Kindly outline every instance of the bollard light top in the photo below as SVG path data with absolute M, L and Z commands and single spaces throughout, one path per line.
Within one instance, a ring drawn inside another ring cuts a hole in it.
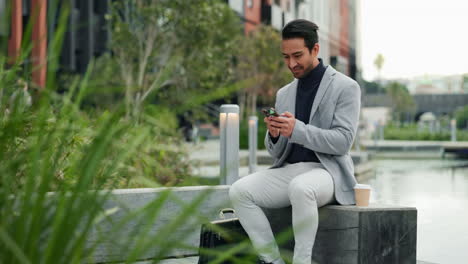
M 258 117 L 256 116 L 249 116 L 249 120 L 256 121 L 258 121 Z
M 234 113 L 238 114 L 239 112 L 239 106 L 235 104 L 222 104 L 220 108 L 220 113 Z

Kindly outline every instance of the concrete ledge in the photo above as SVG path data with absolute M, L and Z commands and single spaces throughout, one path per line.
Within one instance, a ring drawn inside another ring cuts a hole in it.
M 145 228 L 149 227 L 148 232 L 152 234 L 164 234 L 166 228 L 173 223 L 182 210 L 194 201 L 204 195 L 196 214 L 188 216 L 183 224 L 166 238 L 168 242 L 178 240 L 189 247 L 175 248 L 168 252 L 164 252 L 163 256 L 167 258 L 174 257 L 193 256 L 198 254 L 200 227 L 202 222 L 218 219 L 218 210 L 230 206 L 228 195 L 229 186 L 201 187 L 193 187 L 119 190 L 114 191 L 104 205 L 106 210 L 115 211 L 104 220 L 96 225 L 92 234 L 87 241 L 91 245 L 97 242 L 97 248 L 90 262 L 95 263 L 124 261 L 133 246 L 121 243 L 119 237 L 124 241 L 128 241 L 128 237 L 134 237 Z M 313 258 L 320 263 L 416 263 L 416 223 L 417 217 L 415 208 L 407 207 L 376 205 L 365 208 L 360 208 L 353 206 L 343 206 L 331 205 L 319 209 L 320 220 L 319 228 L 313 253 Z M 170 189 L 170 198 L 162 204 L 161 212 L 153 223 L 146 216 L 140 219 L 135 219 L 116 229 L 117 224 L 122 222 L 129 213 L 135 212 L 154 202 Z M 291 207 L 279 209 L 264 209 L 267 216 L 276 235 L 280 234 L 287 230 L 291 230 Z M 137 260 L 147 260 L 139 263 L 150 263 L 149 260 L 161 254 L 156 247 L 141 253 Z M 165 260 L 164 264 L 187 263 L 197 263 L 196 257 L 172 259 Z M 281 245 L 285 251 L 292 251 L 295 242 L 291 238 Z M 105 237 L 102 241 L 96 240 Z
M 313 259 L 319 263 L 341 263 L 345 264 L 364 263 L 416 263 L 417 208 L 382 205 L 373 205 L 369 207 L 343 206 L 331 205 L 319 209 L 319 227 L 313 253 Z M 265 210 L 276 235 L 290 228 L 291 224 L 291 208 Z M 294 241 L 290 240 L 282 245 L 284 249 L 292 251 L 294 247 Z
M 89 245 L 98 244 L 91 261 L 92 263 L 113 262 L 123 261 L 127 258 L 127 254 L 133 249 L 133 245 L 126 244 L 130 238 L 138 236 L 140 232 L 148 228 L 147 233 L 152 235 L 163 234 L 163 244 L 175 242 L 185 245 L 167 252 L 162 252 L 156 247 L 146 251 L 138 256 L 138 260 L 146 260 L 151 259 L 161 254 L 165 257 L 186 256 L 198 255 L 198 249 L 201 223 L 217 219 L 220 208 L 230 207 L 228 195 L 228 186 L 198 186 L 192 187 L 117 190 L 113 191 L 104 205 L 104 210 L 116 211 L 94 227 L 92 234 L 87 241 Z M 128 222 L 119 227 L 119 224 L 124 222 L 127 216 L 155 203 L 164 196 L 166 191 L 170 191 L 169 197 L 161 206 L 159 214 L 155 217 L 155 221 L 151 223 L 151 215 L 141 215 L 141 217 Z M 165 234 L 178 217 L 186 208 L 191 206 L 196 199 L 202 200 L 192 213 L 183 219 L 183 224 L 179 225 L 175 231 Z
M 157 262 L 160 264 L 197 264 L 199 258 L 197 257 L 189 257 L 185 258 L 177 258 L 164 260 Z M 151 261 L 144 261 L 140 262 L 136 262 L 135 264 L 152 264 L 155 262 Z

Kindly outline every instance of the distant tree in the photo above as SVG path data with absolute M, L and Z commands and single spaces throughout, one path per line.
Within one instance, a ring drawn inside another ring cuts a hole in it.
M 384 61 L 385 61 L 383 56 L 380 52 L 376 57 L 374 61 L 374 64 L 377 69 L 378 73 L 378 77 L 380 80 L 381 76 L 381 71 L 383 67 L 384 63 Z
M 410 94 L 406 86 L 403 84 L 396 82 L 391 82 L 386 86 L 386 90 L 387 94 L 390 98 L 392 107 L 392 114 L 393 120 L 398 121 L 409 121 L 414 114 L 416 109 L 416 105 L 413 98 Z
M 123 91 L 126 104 L 127 117 L 137 120 L 143 109 L 144 103 L 148 101 L 157 102 L 158 106 L 169 108 L 174 111 L 185 111 L 205 102 L 201 97 L 210 98 L 221 97 L 226 94 L 218 92 L 233 80 L 232 73 L 232 60 L 236 36 L 241 34 L 239 19 L 225 2 L 218 0 L 173 0 L 169 1 L 151 0 L 140 1 L 126 0 L 113 2 L 111 13 L 108 17 L 111 26 L 112 38 L 110 45 L 112 56 L 107 56 L 107 61 L 96 65 L 105 65 L 94 74 L 101 86 L 116 85 Z M 99 75 L 106 72 L 106 76 Z
M 464 92 L 468 92 L 468 73 L 463 75 L 462 85 L 462 89 Z
M 468 129 L 468 106 L 466 106 L 460 109 L 455 112 L 455 118 L 457 122 L 457 127 L 460 129 Z
M 237 78 L 241 80 L 251 80 L 239 93 L 239 102 L 242 114 L 255 115 L 257 110 L 257 102 L 273 106 L 275 99 L 276 91 L 289 81 L 291 77 L 286 67 L 280 54 L 281 37 L 278 31 L 269 26 L 260 26 L 247 37 L 242 36 L 238 41 L 236 56 L 237 64 L 235 69 Z
M 385 89 L 382 85 L 377 82 L 370 82 L 365 80 L 363 81 L 364 85 L 365 93 L 368 94 L 378 94 L 385 93 Z

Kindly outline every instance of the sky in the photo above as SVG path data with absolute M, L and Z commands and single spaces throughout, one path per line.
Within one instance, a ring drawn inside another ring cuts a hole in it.
M 379 77 L 374 61 L 379 52 L 384 56 L 384 62 L 381 73 L 381 79 L 397 79 L 428 75 L 450 75 L 468 73 L 468 1 L 464 0 L 361 0 L 361 33 L 360 37 L 361 62 L 364 80 L 374 80 Z

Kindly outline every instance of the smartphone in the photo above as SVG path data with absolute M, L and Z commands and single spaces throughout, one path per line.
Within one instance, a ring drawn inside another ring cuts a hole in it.
M 268 109 L 266 108 L 262 109 L 262 111 L 266 117 L 273 116 L 278 117 L 279 115 L 273 107 L 271 107 Z

